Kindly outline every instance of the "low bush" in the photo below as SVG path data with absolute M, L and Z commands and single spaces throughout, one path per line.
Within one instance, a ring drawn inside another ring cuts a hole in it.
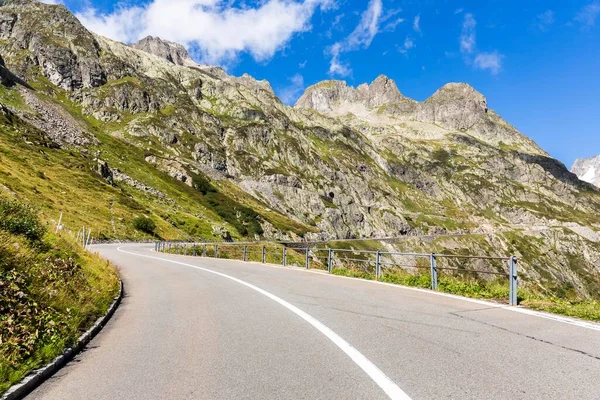
M 145 217 L 141 216 L 135 218 L 132 223 L 134 228 L 140 231 L 154 236 L 156 228 L 156 224 L 152 219 Z
M 217 188 L 210 183 L 207 178 L 201 175 L 193 175 L 192 180 L 194 189 L 203 195 L 203 205 L 215 211 L 224 220 L 235 227 L 241 236 L 245 236 L 262 235 L 264 232 L 260 220 L 260 215 L 252 209 L 243 205 L 217 190 Z
M 47 232 L 47 228 L 40 220 L 35 208 L 27 204 L 14 200 L 4 198 L 0 198 L 0 229 L 4 230 L 12 234 L 22 236 L 33 242 L 39 242 Z

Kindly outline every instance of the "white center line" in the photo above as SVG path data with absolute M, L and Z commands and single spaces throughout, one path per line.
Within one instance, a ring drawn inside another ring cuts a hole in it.
M 361 353 L 328 327 L 310 315 L 295 306 L 276 296 L 258 287 L 239 279 L 219 272 L 189 264 L 168 259 L 140 254 L 126 251 L 119 247 L 117 250 L 126 254 L 158 260 L 180 265 L 200 270 L 226 278 L 245 286 L 265 296 L 286 308 L 310 324 L 329 339 L 347 355 L 387 394 L 390 399 L 397 400 L 411 400 L 411 398 L 403 391 L 386 375 L 374 364 Z

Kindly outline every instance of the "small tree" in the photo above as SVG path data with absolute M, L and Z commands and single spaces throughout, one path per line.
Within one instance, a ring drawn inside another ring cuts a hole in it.
M 134 228 L 140 231 L 153 235 L 155 234 L 156 227 L 156 223 L 151 219 L 143 216 L 139 216 L 141 217 L 137 217 L 133 220 L 133 224 Z

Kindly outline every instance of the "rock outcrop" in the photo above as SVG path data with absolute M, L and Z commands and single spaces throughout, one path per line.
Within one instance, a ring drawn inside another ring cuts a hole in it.
M 18 71 L 26 76 L 20 76 L 26 80 L 30 68 L 34 66 L 39 67 L 46 78 L 56 85 L 67 90 L 74 90 L 86 87 L 96 87 L 105 84 L 107 77 L 99 61 L 100 57 L 100 47 L 93 34 L 86 30 L 77 19 L 63 6 L 54 6 L 51 10 L 45 5 L 32 0 L 7 1 L 3 2 L 0 14 L 0 39 L 8 41 L 9 45 L 3 48 L 4 54 L 13 56 L 19 53 L 28 52 L 19 67 Z M 53 29 L 57 26 L 61 26 L 59 30 Z
M 321 82 L 306 89 L 305 93 L 298 100 L 295 107 L 300 108 L 309 108 L 324 113 L 330 113 L 342 115 L 352 106 L 361 105 L 368 108 L 377 107 L 390 103 L 400 102 L 406 99 L 398 89 L 395 82 L 385 76 L 381 75 L 369 85 L 365 83 L 355 88 L 348 86 L 345 81 L 339 81 L 331 80 Z
M 132 45 L 132 47 L 146 52 L 166 60 L 176 65 L 185 66 L 196 66 L 197 64 L 192 60 L 187 51 L 182 45 L 172 42 L 160 39 L 159 37 L 147 36 L 136 43 Z

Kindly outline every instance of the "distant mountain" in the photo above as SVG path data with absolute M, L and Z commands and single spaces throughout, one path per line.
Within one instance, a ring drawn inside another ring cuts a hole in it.
M 584 181 L 592 184 L 600 188 L 600 154 L 599 156 L 583 159 L 577 159 L 571 168 L 571 172 L 577 175 L 580 179 Z

